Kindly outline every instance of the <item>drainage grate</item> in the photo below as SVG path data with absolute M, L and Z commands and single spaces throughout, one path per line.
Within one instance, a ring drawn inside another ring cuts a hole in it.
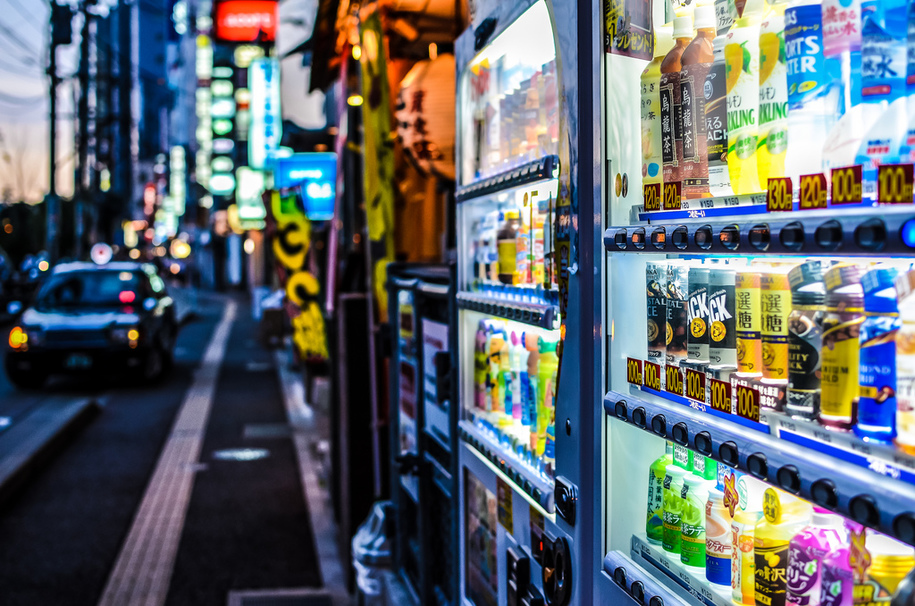
M 292 436 L 292 427 L 285 423 L 277 423 L 273 424 L 248 424 L 243 427 L 243 439 L 269 439 L 288 438 Z
M 301 590 L 290 590 L 231 592 L 228 598 L 228 606 L 333 606 L 333 600 L 324 590 L 303 589 Z

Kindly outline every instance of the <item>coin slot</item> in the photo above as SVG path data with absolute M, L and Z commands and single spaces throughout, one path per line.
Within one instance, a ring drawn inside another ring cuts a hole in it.
M 796 494 L 800 491 L 801 483 L 800 474 L 798 468 L 792 465 L 785 465 L 778 469 L 776 477 L 779 486 L 788 492 Z
M 818 226 L 815 231 L 815 241 L 820 248 L 831 251 L 837 250 L 841 245 L 843 237 L 843 232 L 841 224 L 835 220 L 830 220 Z
M 779 233 L 779 238 L 782 245 L 786 248 L 793 251 L 799 251 L 804 247 L 805 236 L 803 226 L 800 222 L 792 222 L 782 227 Z
M 851 498 L 849 502 L 849 511 L 853 519 L 863 525 L 873 527 L 879 523 L 879 511 L 875 499 L 869 495 L 858 495 Z
M 838 492 L 835 484 L 832 480 L 826 479 L 820 479 L 811 484 L 811 495 L 814 502 L 826 508 L 833 509 L 838 506 Z
M 628 408 L 626 402 L 620 399 L 615 405 L 614 409 L 615 415 L 619 418 L 623 420 L 627 420 L 628 414 Z
M 651 421 L 651 425 L 652 431 L 662 437 L 666 436 L 666 419 L 663 414 L 658 414 L 653 417 Z
M 747 460 L 747 468 L 750 474 L 762 480 L 766 479 L 768 475 L 768 468 L 766 455 L 763 453 L 752 453 Z
M 718 451 L 720 460 L 729 466 L 737 468 L 739 462 L 739 452 L 736 444 L 731 440 L 720 445 Z
M 701 432 L 696 435 L 694 441 L 695 449 L 701 454 L 708 456 L 712 456 L 712 442 L 710 434 L 707 432 Z
M 647 422 L 646 411 L 643 407 L 639 407 L 634 410 L 632 414 L 632 422 L 637 426 L 643 429 L 647 427 Z
M 719 240 L 722 245 L 725 248 L 729 250 L 736 250 L 739 248 L 740 240 L 740 236 L 739 227 L 736 225 L 728 225 L 719 231 Z
M 915 543 L 915 514 L 909 512 L 898 515 L 893 522 L 893 530 L 897 538 L 909 544 Z
M 688 446 L 689 434 L 687 424 L 681 422 L 674 425 L 672 429 L 672 437 L 673 441 L 682 446 Z

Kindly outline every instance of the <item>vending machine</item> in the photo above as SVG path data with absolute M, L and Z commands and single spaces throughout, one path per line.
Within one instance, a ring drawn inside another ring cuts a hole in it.
M 408 263 L 394 263 L 388 266 L 389 324 L 391 328 L 390 403 L 391 500 L 395 511 L 395 568 L 413 603 L 444 606 L 457 603 L 457 562 L 456 558 L 457 522 L 452 506 L 457 494 L 457 445 L 453 346 L 455 337 L 454 266 Z
M 889 604 L 894 595 L 911 590 L 915 537 L 915 369 L 913 365 L 915 216 L 912 183 L 912 63 L 906 64 L 908 4 L 879 1 L 651 3 L 611 0 L 605 3 L 603 74 L 603 301 L 604 315 L 603 442 L 597 450 L 604 477 L 597 520 L 605 557 L 595 583 L 596 604 L 669 602 L 712 606 L 792 604 Z
M 593 217 L 594 143 L 597 129 L 586 109 L 595 89 L 581 86 L 582 77 L 590 81 L 598 28 L 598 8 L 580 15 L 578 2 L 570 0 L 527 0 L 476 2 L 471 27 L 456 41 L 457 87 L 457 223 L 458 229 L 457 330 L 459 465 L 460 603 L 488 606 L 591 604 L 594 573 L 601 557 L 594 537 L 592 488 L 599 475 L 594 454 L 600 430 L 599 394 L 593 387 L 595 352 L 602 343 L 593 333 L 597 276 L 590 271 L 600 226 L 588 220 L 588 229 L 579 230 L 580 217 Z M 580 487 L 589 487 L 583 499 Z

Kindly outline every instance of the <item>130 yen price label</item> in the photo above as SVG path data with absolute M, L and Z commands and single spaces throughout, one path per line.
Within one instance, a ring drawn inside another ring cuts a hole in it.
M 735 410 L 738 415 L 755 422 L 759 422 L 759 415 L 760 411 L 759 407 L 760 399 L 758 390 L 746 385 L 737 384 L 734 392 L 734 396 L 736 405 Z
M 913 202 L 913 182 L 915 182 L 915 175 L 912 164 L 896 164 L 894 165 L 880 165 L 878 169 L 878 203 L 883 204 L 908 204 Z
M 789 177 L 784 177 L 780 178 L 769 178 L 768 182 L 766 202 L 768 212 L 787 212 L 793 210 L 793 191 L 792 182 Z
M 641 386 L 643 381 L 642 372 L 642 361 L 634 358 L 627 358 L 627 382 L 636 385 Z
M 856 204 L 862 203 L 863 180 L 862 165 L 855 165 L 831 170 L 831 205 Z

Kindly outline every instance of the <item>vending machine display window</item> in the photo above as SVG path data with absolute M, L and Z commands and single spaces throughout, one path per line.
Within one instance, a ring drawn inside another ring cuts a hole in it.
M 478 54 L 465 71 L 459 90 L 459 118 L 462 152 L 460 174 L 462 184 L 466 185 L 478 180 L 500 174 L 522 165 L 557 153 L 559 134 L 559 105 L 555 47 L 553 43 L 552 23 L 545 2 L 541 1 L 534 4 Z

